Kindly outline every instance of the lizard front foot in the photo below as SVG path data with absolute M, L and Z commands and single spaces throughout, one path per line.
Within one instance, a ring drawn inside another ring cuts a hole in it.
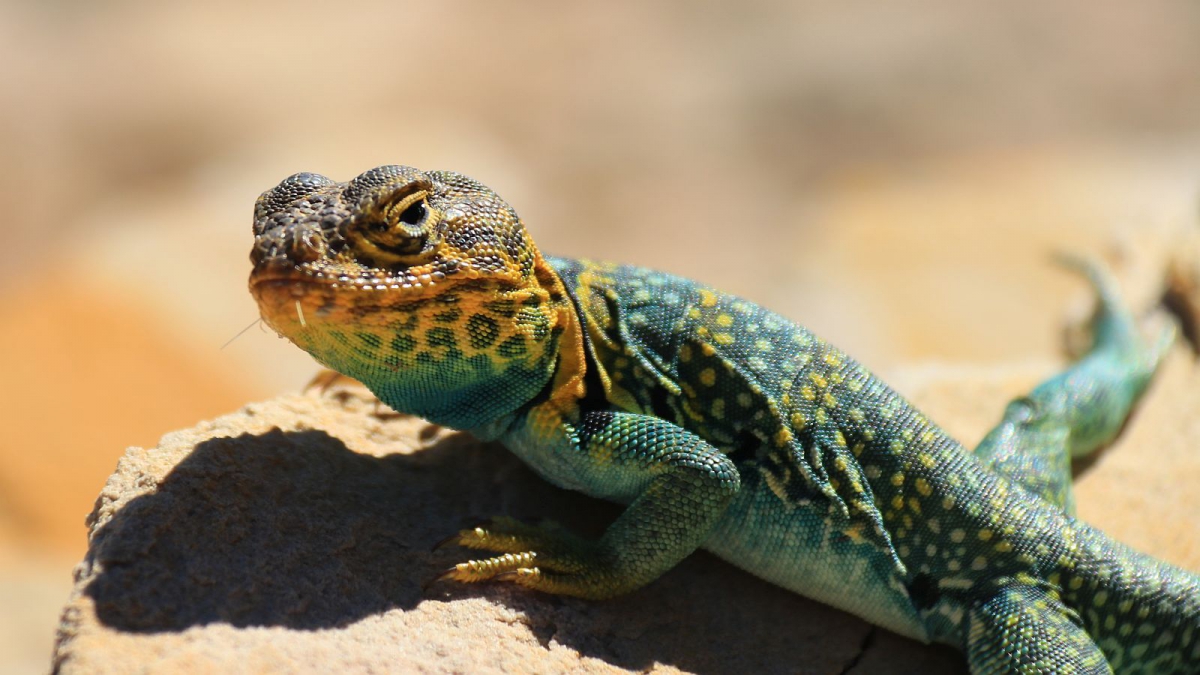
M 470 583 L 489 581 L 508 582 L 546 592 L 596 599 L 610 597 L 628 590 L 620 581 L 613 565 L 607 562 L 600 545 L 567 532 L 555 524 L 529 525 L 507 517 L 496 517 L 485 525 L 463 530 L 440 542 L 435 548 L 453 544 L 476 550 L 492 551 L 501 555 L 458 563 L 435 578 L 429 584 L 447 581 Z

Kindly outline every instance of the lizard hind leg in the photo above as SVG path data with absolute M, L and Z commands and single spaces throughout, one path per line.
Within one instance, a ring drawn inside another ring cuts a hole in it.
M 971 610 L 966 650 L 972 675 L 1068 673 L 1101 675 L 1113 673 L 1104 654 L 1078 622 L 1078 618 L 1050 591 L 1030 585 L 1014 584 L 1004 588 Z
M 1071 487 L 1071 458 L 1086 456 L 1114 440 L 1174 340 L 1174 326 L 1164 325 L 1153 338 L 1144 337 L 1136 321 L 1124 304 L 1109 272 L 1097 262 L 1069 256 L 1059 256 L 1060 263 L 1083 274 L 1091 283 L 1099 300 L 1092 326 L 1092 348 L 1076 362 L 1009 404 L 1000 423 L 990 431 L 975 449 L 975 455 L 990 469 L 1072 514 L 1075 509 Z

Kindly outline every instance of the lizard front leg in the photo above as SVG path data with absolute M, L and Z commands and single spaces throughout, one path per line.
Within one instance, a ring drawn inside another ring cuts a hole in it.
M 497 557 L 460 563 L 439 578 L 471 583 L 490 579 L 512 582 L 546 592 L 596 599 L 619 595 L 649 583 L 681 561 L 702 544 L 739 489 L 740 479 L 733 461 L 693 433 L 662 419 L 631 413 L 601 411 L 585 413 L 576 425 L 565 425 L 552 449 L 557 464 L 591 495 L 631 502 L 627 508 L 597 541 L 586 540 L 552 527 L 526 525 L 500 517 L 487 525 L 462 531 L 450 540 L 467 547 L 504 553 Z

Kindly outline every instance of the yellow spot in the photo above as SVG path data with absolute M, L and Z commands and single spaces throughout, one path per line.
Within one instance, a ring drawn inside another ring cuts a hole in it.
M 692 349 L 690 345 L 684 345 L 679 350 L 678 354 L 680 361 L 686 363 L 690 361 L 692 357 Z
M 1081 587 L 1082 589 L 1083 581 L 1081 577 L 1075 577 L 1071 579 L 1068 585 L 1071 590 L 1079 590 Z
M 932 489 L 928 481 L 924 478 L 918 478 L 915 482 L 916 489 L 924 496 L 930 496 L 932 493 Z
M 805 417 L 802 413 L 796 412 L 791 414 L 790 420 L 793 427 L 800 431 L 805 428 L 807 421 Z
M 894 486 L 899 487 L 903 485 L 904 481 L 904 474 L 900 472 L 896 472 L 891 478 L 891 482 Z
M 755 343 L 755 347 L 760 351 L 764 352 L 771 351 L 772 345 L 768 340 L 764 339 L 758 339 Z
M 911 497 L 908 501 L 909 507 L 912 512 L 916 514 L 920 515 L 922 511 L 920 502 L 917 498 Z
M 850 390 L 855 393 L 861 392 L 863 385 L 862 381 L 855 379 L 857 380 L 852 380 L 846 385 Z
M 993 533 L 990 529 L 984 528 L 979 531 L 977 535 L 981 541 L 988 541 L 993 538 Z
M 784 392 L 780 398 L 781 404 L 788 407 L 791 403 L 791 399 L 790 394 Z
M 722 313 L 716 317 L 716 324 L 720 327 L 730 327 L 733 323 L 733 319 L 730 315 Z
M 689 310 L 688 314 L 689 318 L 694 319 L 698 319 L 701 317 L 701 313 L 699 309 L 693 307 Z
M 953 495 L 948 495 L 944 497 L 942 503 L 943 509 L 948 511 L 953 509 L 957 502 L 957 498 Z
M 736 398 L 739 405 L 743 407 L 750 407 L 753 403 L 753 399 L 750 394 L 744 392 L 737 394 Z
M 699 291 L 701 298 L 701 302 L 702 306 L 709 307 L 715 306 L 717 303 L 717 296 L 711 291 L 707 289 L 700 289 Z
M 865 448 L 864 443 L 855 443 L 851 450 L 853 454 L 857 457 L 859 457 Z
M 824 376 L 817 372 L 813 372 L 809 374 L 810 380 L 820 388 L 825 388 L 828 383 Z
M 732 335 L 728 333 L 717 333 L 713 336 L 716 342 L 721 345 L 730 345 L 735 341 Z
M 838 402 L 836 398 L 831 394 L 827 392 L 824 396 L 824 403 L 827 408 L 834 408 L 838 406 Z
M 1002 553 L 1006 553 L 1011 552 L 1013 548 L 1010 542 L 1004 541 L 999 541 L 995 546 L 995 551 Z
M 706 342 L 702 342 L 700 345 L 703 355 L 711 357 L 715 354 L 715 348 L 710 344 Z
M 846 459 L 841 456 L 837 456 L 834 460 L 833 465 L 838 471 L 845 472 L 847 467 Z
M 899 509 L 903 508 L 903 498 L 899 495 L 895 495 L 891 501 L 892 508 Z
M 724 398 L 714 398 L 711 403 L 711 408 L 712 412 L 715 417 L 723 417 L 725 413 L 725 408 L 726 404 Z
M 816 397 L 815 392 L 810 386 L 806 385 L 801 388 L 801 396 L 805 399 L 809 401 L 814 401 Z
M 890 444 L 890 451 L 893 453 L 898 454 L 902 452 L 904 448 L 903 443 L 899 440 L 893 440 Z
M 931 443 L 935 437 L 935 433 L 932 431 L 927 431 L 922 434 L 921 441 L 922 443 L 927 444 Z
M 836 445 L 844 449 L 847 445 L 846 439 L 840 430 L 835 430 L 834 435 L 834 440 Z
M 951 541 L 955 543 L 960 543 L 964 541 L 965 537 L 965 532 L 961 529 L 956 529 L 951 531 L 950 536 Z
M 819 425 L 824 425 L 827 421 L 827 414 L 824 408 L 818 408 L 815 413 L 816 417 L 816 420 Z
M 933 468 L 936 463 L 934 459 L 930 454 L 922 452 L 918 456 L 918 460 L 927 468 Z
M 839 367 L 842 363 L 841 358 L 835 353 L 831 352 L 827 352 L 824 356 L 823 360 L 829 365 L 835 367 Z
M 853 421 L 857 423 L 861 423 L 865 420 L 865 416 L 863 411 L 859 408 L 853 408 L 850 412 L 850 417 Z
M 705 368 L 700 372 L 699 377 L 701 383 L 707 386 L 713 386 L 716 381 L 716 374 L 713 368 Z
M 774 438 L 776 444 L 782 447 L 789 444 L 793 437 L 791 431 L 787 428 L 783 426 L 776 434 Z

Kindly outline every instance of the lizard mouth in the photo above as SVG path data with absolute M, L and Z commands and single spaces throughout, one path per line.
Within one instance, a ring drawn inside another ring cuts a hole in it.
M 254 268 L 250 276 L 251 289 L 268 286 L 295 286 L 299 288 L 318 287 L 333 289 L 343 288 L 352 291 L 382 291 L 418 293 L 434 286 L 445 286 L 451 276 L 441 271 L 414 270 L 397 273 L 384 273 L 381 269 L 363 268 L 356 274 L 351 270 L 333 267 L 326 268 L 284 263 L 267 263 Z
M 250 277 L 251 290 L 257 293 L 261 289 L 280 286 L 293 287 L 297 296 L 318 288 L 333 290 L 376 291 L 388 291 L 392 294 L 420 295 L 437 287 L 443 287 L 455 282 L 460 270 L 444 265 L 435 266 L 429 265 L 397 271 L 388 271 L 356 264 L 329 264 L 295 263 L 285 259 L 265 260 L 254 267 Z

